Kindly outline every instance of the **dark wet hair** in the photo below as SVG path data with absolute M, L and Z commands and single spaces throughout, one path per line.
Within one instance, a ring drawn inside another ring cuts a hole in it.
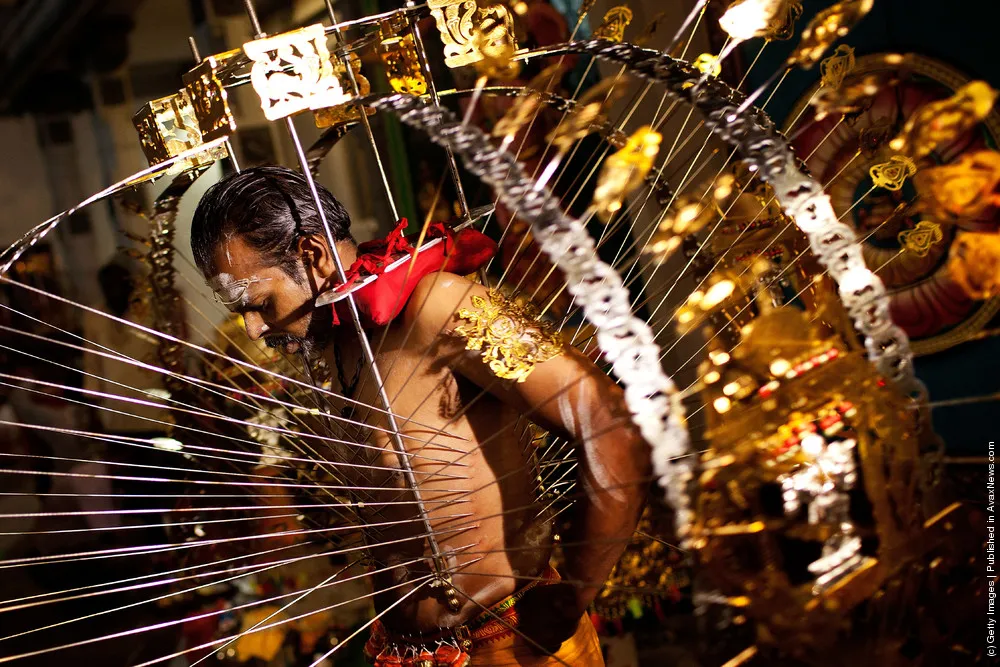
M 208 275 L 212 270 L 215 249 L 225 239 L 238 236 L 267 259 L 293 277 L 299 276 L 300 270 L 296 249 L 299 238 L 316 235 L 326 240 L 325 230 L 319 216 L 307 181 L 301 173 L 281 166 L 258 166 L 225 178 L 209 188 L 200 201 L 193 217 L 191 231 L 191 247 L 196 264 L 203 274 Z M 351 240 L 349 214 L 343 205 L 325 188 L 317 183 L 316 188 L 335 241 Z

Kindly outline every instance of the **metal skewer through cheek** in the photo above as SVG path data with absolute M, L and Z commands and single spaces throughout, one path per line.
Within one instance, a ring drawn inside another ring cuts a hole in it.
M 387 412 L 387 418 L 392 442 L 407 484 L 411 490 L 430 550 L 436 577 L 446 581 L 450 579 L 447 563 L 436 538 L 417 482 L 397 425 L 372 349 L 362 326 L 358 309 L 352 294 L 346 299 L 354 328 L 378 389 L 379 401 Z M 303 148 L 292 118 L 286 116 L 285 123 L 299 160 L 303 175 L 307 182 L 335 264 L 338 280 L 346 284 L 346 272 L 336 246 L 336 242 L 330 227 Z M 253 0 L 243 0 L 256 39 L 265 36 L 255 10 Z

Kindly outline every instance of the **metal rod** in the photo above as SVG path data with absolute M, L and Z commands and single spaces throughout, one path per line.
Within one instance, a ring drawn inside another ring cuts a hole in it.
M 440 100 L 427 57 L 425 47 L 418 26 L 415 22 L 410 26 L 416 48 L 418 59 L 424 72 L 431 98 L 435 106 L 440 106 Z M 445 146 L 449 169 L 456 191 L 460 208 L 460 215 L 467 219 L 469 214 L 469 210 L 456 159 L 451 148 Z M 406 8 L 411 9 L 416 6 L 413 0 L 407 0 Z
M 394 222 L 400 219 L 398 211 L 385 170 L 372 128 L 368 119 L 367 108 L 361 104 L 354 106 L 359 115 L 369 141 L 381 179 L 392 217 Z M 350 59 L 350 53 L 345 50 L 341 57 L 346 69 L 346 72 L 356 99 L 361 96 L 360 90 Z M 346 45 L 341 30 L 337 25 L 337 20 L 332 1 L 326 0 L 327 11 L 333 24 L 333 33 L 339 45 Z
M 434 568 L 439 574 L 447 571 L 447 564 L 431 525 L 430 519 L 422 500 L 422 495 L 400 435 L 395 416 L 391 412 L 391 405 L 384 387 L 384 383 L 374 357 L 369 341 L 362 325 L 357 305 L 352 294 L 346 301 L 349 308 L 352 321 L 364 355 L 370 366 L 373 378 L 378 388 L 380 402 L 387 411 L 387 418 L 391 433 L 392 442 L 405 478 L 416 502 L 419 516 L 425 530 L 427 542 L 432 554 Z M 346 273 L 330 226 L 304 151 L 292 118 L 285 118 L 288 131 L 301 165 L 303 175 L 309 187 L 334 260 L 338 278 L 342 283 L 346 283 Z M 258 39 L 264 36 L 253 5 L 253 0 L 243 0 L 255 34 Z

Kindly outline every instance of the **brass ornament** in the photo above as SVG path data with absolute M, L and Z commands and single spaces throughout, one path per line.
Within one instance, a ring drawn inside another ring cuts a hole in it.
M 228 94 L 218 76 L 220 71 L 239 51 L 235 50 L 208 57 L 183 76 L 183 81 L 199 124 L 203 141 L 207 142 L 232 134 L 237 126 L 234 115 L 229 105 Z
M 150 166 L 156 165 L 202 144 L 202 138 L 197 118 L 189 97 L 184 89 L 175 94 L 148 102 L 133 117 L 133 123 L 138 133 L 143 152 Z M 225 156 L 225 150 L 221 147 L 208 152 L 195 155 L 171 167 L 168 173 L 173 174 L 210 163 Z
M 537 365 L 562 354 L 564 347 L 563 340 L 550 324 L 537 319 L 536 311 L 530 304 L 522 305 L 505 297 L 495 290 L 490 290 L 486 297 L 476 295 L 471 298 L 474 309 L 461 308 L 456 317 L 469 323 L 456 328 L 455 332 L 467 339 L 466 349 L 481 351 L 483 360 L 498 378 L 524 382 Z
M 958 235 L 951 247 L 947 265 L 950 275 L 970 298 L 982 300 L 1000 296 L 1000 233 L 965 232 Z
M 475 32 L 473 39 L 474 46 L 483 57 L 474 63 L 475 68 L 481 77 L 503 81 L 510 81 L 516 78 L 521 71 L 522 63 L 512 59 L 518 47 L 513 35 L 507 29 L 505 25 L 488 18 L 480 26 Z
M 800 42 L 787 61 L 788 66 L 798 65 L 806 70 L 818 63 L 825 52 L 839 39 L 847 34 L 872 8 L 875 0 L 843 0 L 819 12 L 803 31 Z
M 662 140 L 662 135 L 648 126 L 643 126 L 630 136 L 625 146 L 606 158 L 599 174 L 594 193 L 594 204 L 598 218 L 605 222 L 609 221 L 614 214 L 620 210 L 624 199 L 641 186 L 652 168 Z
M 626 27 L 631 23 L 633 16 L 632 11 L 626 6 L 623 5 L 612 8 L 606 12 L 600 25 L 593 31 L 592 39 L 600 39 L 612 42 L 619 43 L 623 41 Z
M 821 77 L 821 86 L 836 90 L 840 88 L 845 78 L 855 68 L 856 62 L 853 48 L 846 45 L 839 45 L 831 56 L 822 60 L 820 65 Z
M 880 187 L 892 191 L 898 191 L 902 189 L 906 179 L 916 174 L 917 170 L 916 164 L 906 156 L 900 155 L 893 155 L 888 162 L 874 165 L 869 169 L 869 173 L 875 187 Z
M 427 93 L 427 83 L 415 45 L 412 33 L 400 35 L 394 30 L 390 22 L 386 21 L 380 27 L 380 36 L 381 40 L 377 48 L 378 55 L 385 69 L 390 86 L 395 92 L 414 95 L 422 95 Z
M 503 34 L 501 39 L 514 41 L 513 16 L 506 6 L 498 4 L 482 9 L 475 0 L 429 0 L 428 4 L 444 45 L 445 64 L 452 68 L 472 64 L 482 59 L 483 55 L 474 40 L 477 30 L 482 30 L 481 26 L 488 21 L 490 25 L 489 34 L 494 37 L 500 36 L 496 26 L 502 26 Z
M 973 81 L 958 89 L 953 96 L 947 99 L 930 103 L 920 108 L 909 118 L 900 134 L 890 142 L 890 147 L 894 150 L 907 155 L 916 160 L 926 157 L 940 145 L 954 140 L 972 129 L 986 118 L 992 109 L 999 93 L 982 81 Z
M 766 37 L 770 39 L 769 35 L 782 32 L 784 23 L 790 16 L 790 11 L 789 5 L 798 3 L 792 3 L 787 0 L 734 0 L 719 19 L 719 26 L 733 39 L 739 42 L 758 37 Z
M 914 177 L 914 183 L 920 195 L 920 208 L 936 220 L 945 221 L 955 221 L 963 219 L 979 219 L 991 208 L 1000 206 L 1000 153 L 989 149 L 963 154 L 955 163 L 926 168 Z
M 861 112 L 868 108 L 883 85 L 883 78 L 876 74 L 868 74 L 861 77 L 852 78 L 849 82 L 842 82 L 838 88 L 826 86 L 821 87 L 810 99 L 809 104 L 815 108 L 815 120 L 820 121 L 831 115 L 847 115 Z
M 898 241 L 905 251 L 920 257 L 926 257 L 933 246 L 942 241 L 943 235 L 940 225 L 931 221 L 919 221 L 913 229 L 901 231 L 897 236 Z
M 261 107 L 267 120 L 277 120 L 305 110 L 336 106 L 350 100 L 351 96 L 345 92 L 335 72 L 326 43 L 325 31 L 322 24 L 315 24 L 308 27 L 248 42 L 243 47 L 245 53 L 253 61 L 250 80 L 261 101 Z
M 783 6 L 774 17 L 766 32 L 763 37 L 769 41 L 785 41 L 791 39 L 795 32 L 795 25 L 797 21 L 801 16 L 803 12 L 803 6 L 799 0 L 786 0 Z

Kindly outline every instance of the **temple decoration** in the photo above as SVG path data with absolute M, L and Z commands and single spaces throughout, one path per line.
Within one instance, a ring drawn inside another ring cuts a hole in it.
M 920 257 L 926 257 L 933 246 L 941 242 L 944 236 L 940 226 L 936 223 L 931 221 L 920 221 L 914 228 L 900 232 L 897 237 L 902 249 Z
M 558 149 L 559 154 L 567 152 L 575 142 L 581 139 L 594 130 L 596 125 L 604 118 L 605 109 L 612 105 L 621 95 L 620 91 L 616 92 L 615 87 L 618 82 L 617 78 L 608 78 L 593 86 L 581 98 L 573 111 L 566 116 L 561 123 L 557 126 L 546 136 L 546 140 Z
M 846 76 L 855 68 L 856 62 L 853 48 L 842 44 L 837 47 L 833 54 L 823 60 L 820 65 L 821 77 L 821 86 L 836 90 L 840 89 Z
M 488 36 L 500 42 L 514 40 L 513 16 L 506 6 L 499 4 L 481 8 L 475 0 L 429 0 L 428 5 L 434 18 L 444 45 L 445 64 L 452 68 L 472 64 L 482 59 L 483 55 L 474 39 L 477 30 L 481 30 L 484 23 L 489 23 Z
M 874 165 L 870 168 L 869 172 L 874 185 L 891 191 L 897 191 L 901 190 L 906 179 L 916 174 L 917 168 L 914 162 L 906 156 L 900 155 L 893 155 L 888 162 Z
M 395 92 L 421 96 L 427 92 L 427 83 L 417 51 L 412 33 L 400 34 L 389 21 L 384 21 L 380 26 L 380 42 L 377 50 L 391 87 Z
M 601 23 L 593 32 L 593 38 L 619 43 L 623 41 L 625 30 L 632 20 L 633 14 L 631 10 L 626 6 L 623 5 L 612 8 L 605 14 Z
M 482 58 L 474 63 L 475 68 L 482 78 L 506 81 L 516 79 L 522 68 L 522 62 L 512 59 L 517 49 L 517 44 L 512 33 L 508 32 L 506 26 L 487 18 L 475 32 L 473 41 Z
M 186 91 L 182 90 L 176 94 L 146 103 L 133 117 L 133 123 L 139 135 L 142 150 L 150 166 L 156 165 L 202 144 L 202 137 L 191 101 Z M 177 173 L 208 164 L 225 156 L 225 149 L 221 147 L 194 155 L 172 166 L 167 173 Z
M 920 209 L 941 222 L 980 219 L 992 209 L 1000 208 L 1000 154 L 992 150 L 981 150 L 962 155 L 955 163 L 925 168 L 914 177 L 914 183 L 921 196 Z
M 786 0 L 780 10 L 776 13 L 763 37 L 770 41 L 785 41 L 791 39 L 795 32 L 795 25 L 797 21 L 801 16 L 803 12 L 803 8 L 802 3 L 798 0 Z
M 261 107 L 267 120 L 276 120 L 305 110 L 332 107 L 346 102 L 352 97 L 345 93 L 340 81 L 336 75 L 326 44 L 325 32 L 322 24 L 316 24 L 308 27 L 246 43 L 242 49 L 253 62 L 250 76 L 251 82 L 261 101 Z
M 845 82 L 836 88 L 824 85 L 810 98 L 809 103 L 815 110 L 815 121 L 821 121 L 828 116 L 846 115 L 855 114 L 865 110 L 883 87 L 883 79 L 875 74 L 869 74 L 861 77 L 854 78 L 849 82 Z
M 563 340 L 549 323 L 538 320 L 532 305 L 522 305 L 492 290 L 486 297 L 472 296 L 473 309 L 463 308 L 458 311 L 458 318 L 468 323 L 455 328 L 455 332 L 467 339 L 466 349 L 481 351 L 483 360 L 497 377 L 524 382 L 536 365 L 559 355 L 563 352 Z
M 909 118 L 900 134 L 888 144 L 893 150 L 906 154 L 916 160 L 926 157 L 942 144 L 953 141 L 973 128 L 985 119 L 992 109 L 998 93 L 983 81 L 973 81 L 959 88 L 952 97 L 925 105 Z
M 206 142 L 222 137 L 231 135 L 235 131 L 237 126 L 234 115 L 229 105 L 228 95 L 219 78 L 220 70 L 240 51 L 236 50 L 208 57 L 182 77 L 202 134 L 202 140 Z
M 839 39 L 847 34 L 872 8 L 875 0 L 846 0 L 835 4 L 819 12 L 803 31 L 799 44 L 786 61 L 788 66 L 798 65 L 806 70 L 818 63 L 825 52 Z
M 631 135 L 623 148 L 608 157 L 605 161 L 600 172 L 594 194 L 594 204 L 599 219 L 607 223 L 613 215 L 620 210 L 624 199 L 641 186 L 652 167 L 659 150 L 662 137 L 660 133 L 653 131 L 651 127 L 644 126 Z
M 957 237 L 951 248 L 947 267 L 952 278 L 971 298 L 979 300 L 1000 296 L 1000 233 L 965 232 Z

